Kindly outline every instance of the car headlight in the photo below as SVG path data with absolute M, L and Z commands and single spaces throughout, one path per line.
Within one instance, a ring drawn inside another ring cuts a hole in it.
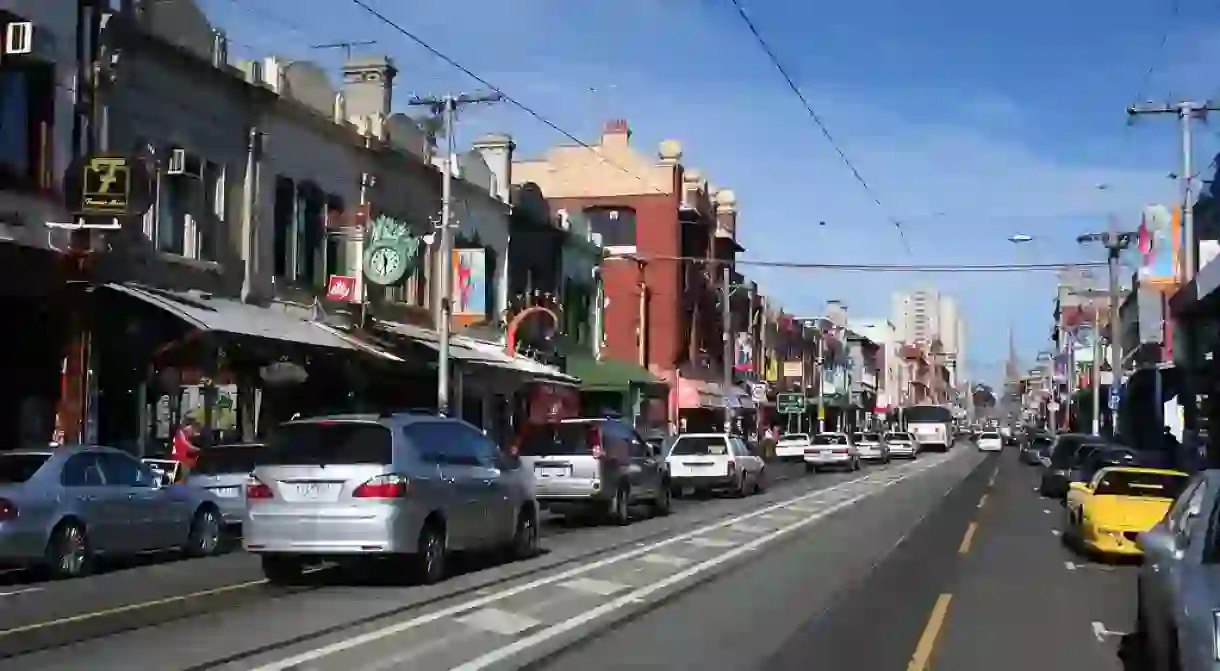
M 1220 611 L 1213 611 L 1213 659 L 1220 662 Z

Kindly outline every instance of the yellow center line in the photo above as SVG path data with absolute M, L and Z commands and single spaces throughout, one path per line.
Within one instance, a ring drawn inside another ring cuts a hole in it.
M 977 529 L 977 522 L 971 522 L 968 527 L 962 540 L 958 550 L 958 554 L 967 554 L 971 548 L 972 541 Z
M 907 667 L 907 671 L 925 671 L 928 667 L 940 633 L 946 618 L 952 595 L 944 592 L 937 599 L 924 630 L 919 640 L 915 651 Z

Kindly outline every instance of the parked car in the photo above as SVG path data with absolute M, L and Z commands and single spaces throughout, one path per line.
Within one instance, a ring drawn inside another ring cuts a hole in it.
M 504 548 L 516 557 L 530 557 L 538 551 L 538 509 L 531 475 L 515 456 L 507 455 L 479 429 L 460 420 L 421 414 L 342 415 L 292 420 L 274 431 L 246 486 L 247 507 L 243 532 L 245 549 L 260 556 L 264 573 L 271 582 L 294 582 L 307 565 L 325 560 L 345 561 L 403 557 L 420 581 L 431 583 L 444 579 L 449 551 Z
M 519 437 L 517 449 L 525 468 L 535 474 L 537 499 L 543 508 L 564 515 L 590 513 L 617 524 L 630 524 L 630 506 L 647 503 L 657 515 L 669 515 L 671 504 L 671 481 L 663 454 L 646 442 L 628 425 L 616 419 L 602 418 L 580 418 L 527 426 Z
M 1004 439 L 999 432 L 985 432 L 978 435 L 976 444 L 979 451 L 988 452 L 998 452 L 1003 450 L 1004 444 Z
M 1061 499 L 1066 495 L 1069 481 L 1069 472 L 1076 462 L 1077 453 L 1081 447 L 1087 444 L 1095 445 L 1104 442 L 1104 438 L 1085 434 L 1068 433 L 1058 435 L 1051 447 L 1046 470 L 1042 473 L 1039 486 L 1039 492 L 1044 497 Z
M 811 447 L 807 448 L 804 454 L 805 472 L 819 472 L 831 468 L 839 468 L 854 472 L 861 468 L 861 460 L 858 450 L 847 434 L 839 432 L 818 433 L 813 439 Z
M 102 446 L 64 446 L 51 450 L 25 450 L 0 452 L 0 563 L 39 568 L 56 578 L 70 578 L 89 574 L 96 557 L 134 555 L 146 552 L 179 548 L 192 557 L 214 554 L 220 545 L 221 513 L 215 498 L 200 489 L 182 484 L 163 485 L 147 466 L 126 452 Z
M 803 459 L 806 449 L 813 443 L 810 434 L 804 433 L 793 433 L 780 436 L 776 444 L 775 451 L 776 458 L 784 460 L 799 460 Z
M 890 453 L 888 445 L 879 432 L 861 432 L 853 434 L 852 441 L 859 453 L 861 459 L 886 464 L 890 463 Z
M 201 449 L 195 466 L 187 476 L 186 483 L 202 488 L 214 495 L 219 504 L 226 525 L 240 525 L 246 512 L 246 485 L 250 475 L 257 465 L 259 456 L 266 452 L 266 445 L 262 443 L 237 443 L 212 446 Z
M 1074 482 L 1069 485 L 1062 536 L 1068 543 L 1087 553 L 1138 556 L 1142 553 L 1137 543 L 1138 534 L 1152 529 L 1167 513 L 1173 502 L 1189 481 L 1188 474 L 1169 470 L 1121 467 L 1104 467 L 1087 482 Z
M 181 464 L 176 460 L 165 458 L 155 458 L 145 457 L 140 461 L 148 467 L 160 485 L 170 485 L 178 482 L 181 469 Z
M 1053 441 L 1050 437 L 1042 435 L 1036 435 L 1029 438 L 1027 442 L 1022 445 L 1020 453 L 1020 462 L 1030 465 L 1039 465 L 1042 461 L 1042 457 L 1047 456 Z
M 722 433 L 691 433 L 678 435 L 666 457 L 674 492 L 684 496 L 698 492 L 726 491 L 736 496 L 742 496 L 762 492 L 765 487 L 765 465 L 763 460 L 753 453 L 739 436 Z
M 883 434 L 882 439 L 887 446 L 890 457 L 902 457 L 912 459 L 917 459 L 919 452 L 919 443 L 916 437 L 911 433 L 900 431 L 893 431 Z
M 1210 470 L 1196 474 L 1177 498 L 1166 516 L 1149 531 L 1139 534 L 1136 540 L 1145 557 L 1138 573 L 1135 635 L 1150 669 L 1180 669 L 1184 671 L 1210 671 L 1215 668 L 1217 631 L 1220 626 L 1220 528 L 1220 471 Z

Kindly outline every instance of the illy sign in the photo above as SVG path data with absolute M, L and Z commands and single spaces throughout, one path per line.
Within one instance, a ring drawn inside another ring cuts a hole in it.
M 328 300 L 339 302 L 355 302 L 359 300 L 356 294 L 356 279 L 354 276 L 342 275 L 333 275 L 329 277 L 326 296 Z

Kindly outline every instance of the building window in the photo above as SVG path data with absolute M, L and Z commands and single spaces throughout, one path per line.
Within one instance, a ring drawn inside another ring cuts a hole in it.
M 40 190 L 51 188 L 51 146 L 55 91 L 53 67 L 43 64 L 30 64 L 11 69 L 0 70 L 0 184 L 13 185 L 21 189 Z
M 158 194 L 154 241 L 159 251 L 190 259 L 215 262 L 219 260 L 223 231 L 227 220 L 226 211 L 227 204 L 224 166 L 189 154 L 182 174 L 159 173 L 158 180 Z
M 273 222 L 274 228 L 273 243 L 274 265 L 274 276 L 296 285 L 314 288 L 325 287 L 328 269 L 327 248 L 325 230 L 328 205 L 335 202 L 309 181 L 297 183 L 288 178 L 278 177 L 276 183 Z
M 633 247 L 637 245 L 637 231 L 636 214 L 633 209 L 624 207 L 591 207 L 584 210 L 592 231 L 602 236 L 602 244 L 606 247 Z

